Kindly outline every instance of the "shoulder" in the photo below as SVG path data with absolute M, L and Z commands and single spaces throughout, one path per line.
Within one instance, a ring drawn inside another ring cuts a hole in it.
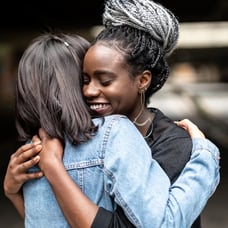
M 189 135 L 187 131 L 180 127 L 176 125 L 172 119 L 167 116 L 161 111 L 158 109 L 153 108 L 149 108 L 149 110 L 155 114 L 155 116 L 153 122 L 153 135 L 154 141 L 156 138 L 165 137 L 166 139 L 170 138 L 174 138 L 173 139 L 177 138 L 177 139 L 181 138 L 185 138 L 191 140 Z
M 159 109 L 153 110 L 155 117 L 153 123 L 153 132 L 151 137 L 148 142 L 152 150 L 153 158 L 159 162 L 159 163 L 166 172 L 171 180 L 174 180 L 179 174 L 189 159 L 191 155 L 192 147 L 192 140 L 189 135 L 187 131 L 182 128 L 178 126 L 168 117 L 163 114 Z
M 117 114 L 113 114 L 113 115 L 106 116 L 101 118 L 94 118 L 93 121 L 99 128 L 101 130 L 105 130 L 109 129 L 110 130 L 115 128 L 119 130 L 124 129 L 126 127 L 130 127 L 135 128 L 134 124 L 124 115 Z

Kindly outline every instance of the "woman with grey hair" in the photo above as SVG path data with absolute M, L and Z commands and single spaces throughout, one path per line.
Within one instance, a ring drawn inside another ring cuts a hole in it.
M 169 67 L 167 61 L 168 56 L 172 54 L 176 47 L 179 35 L 179 22 L 172 12 L 160 4 L 150 0 L 106 0 L 103 18 L 104 30 L 99 34 L 87 52 L 84 61 L 83 73 L 84 79 L 84 85 L 83 90 L 88 106 L 100 115 L 114 114 L 118 113 L 126 115 L 135 125 L 142 134 L 149 145 L 154 157 L 159 163 L 169 177 L 172 184 L 177 179 L 188 160 L 189 160 L 192 149 L 192 142 L 187 132 L 175 125 L 171 119 L 166 116 L 159 110 L 155 108 L 146 108 L 149 100 L 153 94 L 162 88 L 169 75 Z M 102 221 L 110 221 L 110 227 L 124 226 L 129 227 L 131 226 L 120 207 L 114 214 L 100 208 L 93 224 L 93 227 L 99 227 Z M 199 216 L 192 226 L 196 228 L 201 227 Z

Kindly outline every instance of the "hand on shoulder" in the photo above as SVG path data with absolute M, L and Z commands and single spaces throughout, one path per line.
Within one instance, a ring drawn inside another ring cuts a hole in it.
M 196 125 L 188 119 L 184 119 L 180 121 L 175 121 L 176 124 L 181 127 L 185 129 L 190 134 L 191 138 L 205 138 L 205 136 L 203 132 L 196 126 L 198 125 Z

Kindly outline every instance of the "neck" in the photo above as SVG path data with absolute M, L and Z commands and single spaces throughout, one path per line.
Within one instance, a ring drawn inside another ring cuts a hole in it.
M 143 110 L 140 110 L 136 117 L 135 117 L 132 121 L 144 137 L 147 134 L 148 130 L 150 127 L 154 117 L 153 113 L 152 113 L 148 110 L 146 109 L 148 108 L 143 108 Z
M 135 118 L 134 117 L 132 121 L 136 126 L 140 127 L 144 126 L 148 124 L 149 121 L 150 123 L 150 115 L 148 115 L 148 110 L 142 105 L 138 113 Z

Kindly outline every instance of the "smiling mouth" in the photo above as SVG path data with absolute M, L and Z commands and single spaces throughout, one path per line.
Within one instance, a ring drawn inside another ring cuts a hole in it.
M 110 106 L 110 104 L 90 104 L 89 107 L 90 105 L 90 109 L 95 110 L 102 109 L 106 108 Z
M 97 112 L 98 113 L 102 114 L 103 115 L 109 113 L 111 109 L 111 105 L 107 103 L 100 103 L 98 104 L 89 104 L 90 109 Z

